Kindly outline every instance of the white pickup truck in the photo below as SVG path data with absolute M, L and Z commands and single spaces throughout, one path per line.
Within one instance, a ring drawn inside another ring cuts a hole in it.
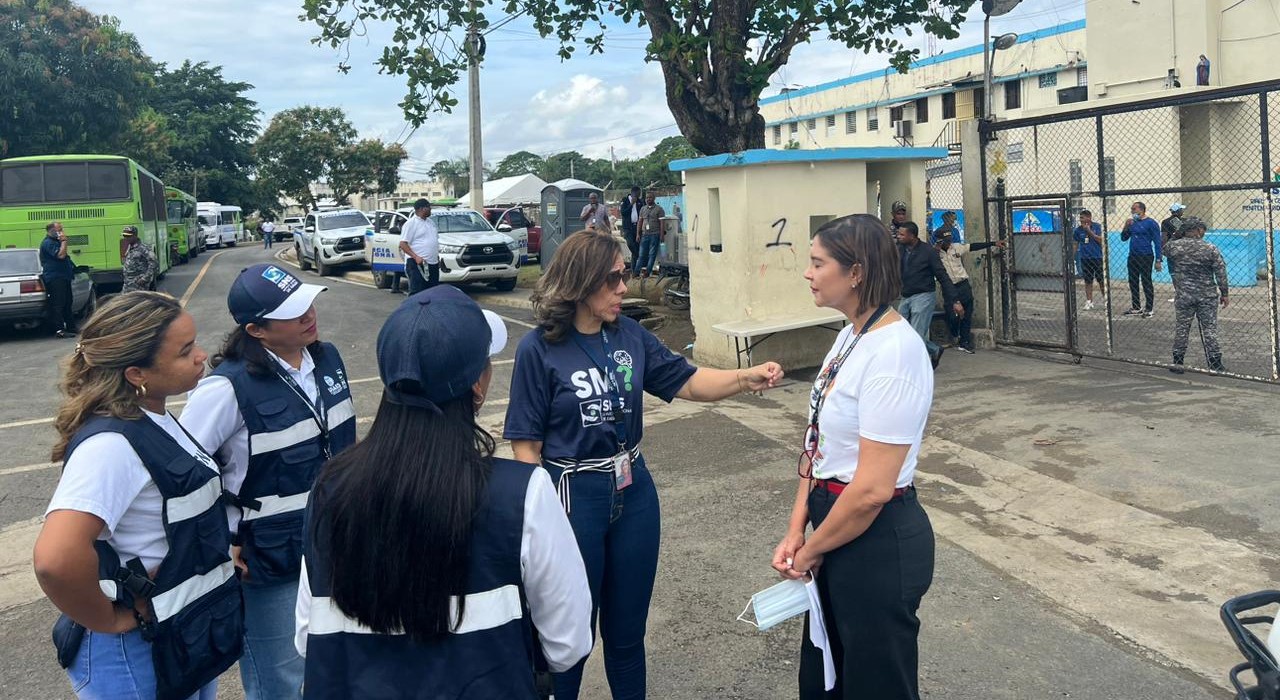
M 464 208 L 435 208 L 430 216 L 439 231 L 440 281 L 450 283 L 488 283 L 501 292 L 515 290 L 523 250 L 527 250 L 527 243 L 495 230 L 480 212 Z M 390 288 L 394 273 L 404 271 L 404 257 L 399 248 L 401 229 L 413 212 L 406 207 L 397 211 L 381 210 L 375 212 L 373 230 L 369 233 L 365 253 L 372 269 L 375 283 L 379 288 Z

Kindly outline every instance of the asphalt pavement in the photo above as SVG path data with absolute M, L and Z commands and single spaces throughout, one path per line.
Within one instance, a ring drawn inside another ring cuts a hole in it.
M 1090 360 L 1081 365 L 990 350 L 971 357 L 945 355 L 921 463 L 919 490 L 939 538 L 935 580 L 921 611 L 921 688 L 928 698 L 1226 698 L 1225 673 L 1238 659 L 1216 616 L 1217 605 L 1232 595 L 1271 586 L 1278 572 L 1279 486 L 1270 477 L 1279 427 L 1273 387 L 1216 378 L 1180 377 Z M 663 503 L 663 548 L 648 637 L 650 696 L 658 698 L 794 698 L 801 624 L 793 620 L 763 634 L 735 619 L 751 595 L 777 581 L 767 561 L 782 532 L 794 487 L 795 445 L 803 428 L 809 372 L 799 371 L 779 390 L 713 404 L 648 402 L 645 448 Z M 11 698 L 59 698 L 72 696 L 47 639 L 55 614 L 30 574 L 30 547 L 59 472 L 48 462 L 59 362 L 74 344 L 32 332 L 0 331 L 0 374 L 9 384 L 0 397 L 0 623 L 7 644 L 0 658 L 0 685 Z M 373 346 L 381 320 L 402 299 L 353 279 L 330 278 L 318 305 L 322 336 L 339 347 L 348 367 L 362 432 L 380 397 Z M 212 352 L 233 325 L 225 307 L 225 292 L 241 267 L 271 258 L 259 247 L 241 247 L 204 256 L 169 273 L 162 287 L 182 299 L 198 323 L 200 344 Z M 497 360 L 494 387 L 480 422 L 500 433 L 514 346 L 532 324 L 518 293 L 478 297 L 507 319 L 513 340 Z M 584 698 L 608 697 L 598 652 L 589 664 Z M 222 680 L 219 697 L 241 698 L 238 678 L 231 672 Z

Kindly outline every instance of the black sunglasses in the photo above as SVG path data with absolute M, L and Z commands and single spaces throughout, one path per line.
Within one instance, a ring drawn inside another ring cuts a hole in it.
M 621 283 L 624 281 L 624 272 L 620 271 L 611 271 L 606 276 L 604 280 L 604 286 L 610 289 L 614 289 Z

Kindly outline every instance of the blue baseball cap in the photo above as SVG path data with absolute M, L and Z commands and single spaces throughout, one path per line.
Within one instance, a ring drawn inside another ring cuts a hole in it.
M 228 307 L 236 323 L 242 325 L 263 320 L 286 320 L 298 318 L 306 313 L 319 293 L 328 290 L 325 286 L 304 283 L 281 267 L 273 264 L 257 264 L 243 270 L 233 283 L 228 294 Z
M 493 355 L 500 353 L 506 345 L 507 331 L 501 319 L 495 313 L 483 309 L 464 293 L 452 285 L 440 285 L 414 295 L 406 300 L 390 314 L 378 335 L 376 349 L 380 376 L 384 384 L 386 398 L 393 403 L 437 410 L 439 405 L 464 395 L 479 379 Z

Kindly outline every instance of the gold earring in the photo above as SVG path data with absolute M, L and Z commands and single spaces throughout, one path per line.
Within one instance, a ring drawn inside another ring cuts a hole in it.
M 144 383 L 135 387 L 135 392 L 136 396 L 140 399 L 146 398 L 147 394 L 147 389 Z

